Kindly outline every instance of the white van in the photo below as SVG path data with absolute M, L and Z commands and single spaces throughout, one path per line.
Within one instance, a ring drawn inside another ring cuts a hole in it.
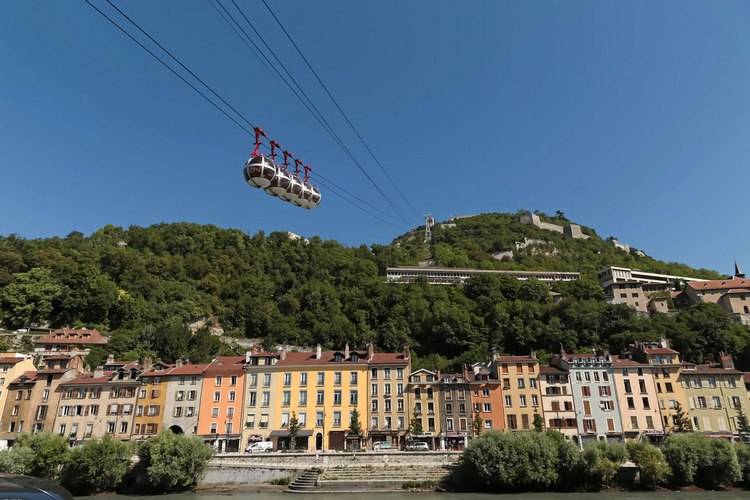
M 254 453 L 269 452 L 273 451 L 273 441 L 261 441 L 259 442 L 252 443 L 247 446 L 245 451 L 248 453 Z

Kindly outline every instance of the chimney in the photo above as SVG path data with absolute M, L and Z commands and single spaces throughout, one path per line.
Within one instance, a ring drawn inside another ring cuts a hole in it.
M 532 350 L 530 356 L 533 359 L 537 359 L 536 351 Z
M 182 358 L 177 358 L 175 362 L 175 367 L 178 368 L 182 367 L 184 363 L 183 362 Z
M 436 379 L 439 383 L 441 380 L 441 372 L 439 367 L 436 367 L 435 374 L 436 372 Z
M 261 350 L 259 346 L 257 345 L 253 345 L 251 348 L 251 355 L 257 355 Z
M 345 345 L 344 354 L 344 358 L 345 360 L 349 359 L 350 355 L 350 347 L 348 341 L 347 341 Z
M 371 342 L 368 342 L 366 347 L 367 361 L 372 361 L 374 354 L 374 350 L 373 346 Z
M 733 361 L 732 356 L 721 351 L 720 356 L 720 361 L 722 368 L 726 369 L 727 370 L 734 370 L 735 368 Z
M 114 363 L 114 356 L 113 354 L 109 354 L 107 358 L 107 365 L 110 365 Z
M 467 366 L 468 365 L 464 364 L 462 366 L 462 373 L 464 380 L 468 381 L 469 379 L 468 371 Z
M 405 345 L 404 348 L 403 355 L 404 353 L 404 360 L 409 360 L 410 358 L 410 349 L 409 345 Z
M 280 360 L 285 360 L 287 355 L 287 351 L 286 348 L 282 348 L 280 352 Z
M 659 344 L 661 348 L 668 348 L 669 346 L 667 340 L 663 337 L 662 336 L 659 340 Z
M 319 344 L 317 344 L 316 349 L 316 359 L 321 359 L 322 354 L 321 345 Z
M 93 377 L 95 378 L 99 378 L 104 376 L 104 371 L 102 366 L 98 366 L 94 371 L 93 373 Z
M 151 371 L 153 367 L 153 362 L 152 357 L 148 356 L 143 360 L 143 370 L 144 372 Z
M 473 367 L 473 371 L 474 375 L 478 375 L 480 373 L 481 367 L 477 364 L 476 363 Z

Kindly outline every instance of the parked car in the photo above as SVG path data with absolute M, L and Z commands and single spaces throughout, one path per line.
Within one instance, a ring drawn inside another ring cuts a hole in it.
M 430 450 L 429 446 L 426 442 L 418 441 L 411 441 L 406 444 L 406 450 L 409 451 L 428 451 Z
M 379 442 L 375 442 L 373 445 L 373 451 L 387 450 L 392 449 L 392 443 L 387 441 L 383 441 Z
M 259 442 L 252 443 L 247 446 L 245 451 L 248 453 L 254 453 L 269 452 L 273 451 L 273 441 L 261 441 Z

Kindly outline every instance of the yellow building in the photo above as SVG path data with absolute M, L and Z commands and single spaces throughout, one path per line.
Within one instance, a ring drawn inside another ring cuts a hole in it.
M 348 447 L 347 441 L 358 441 L 366 438 L 367 406 L 366 392 L 368 360 L 373 354 L 371 345 L 366 351 L 350 351 L 348 346 L 342 351 L 322 351 L 319 345 L 315 352 L 286 352 L 262 354 L 263 364 L 252 365 L 252 358 L 246 366 L 248 388 L 245 409 L 245 431 L 256 430 L 257 436 L 274 441 L 274 449 L 286 449 L 291 447 L 289 424 L 295 415 L 300 426 L 294 448 L 313 451 L 342 450 Z M 363 435 L 356 437 L 348 435 L 353 410 L 358 410 Z
M 442 448 L 443 432 L 444 427 L 441 418 L 441 408 L 439 377 L 438 373 L 425 369 L 420 369 L 411 373 L 407 387 L 408 399 L 412 406 L 410 415 L 411 421 L 408 436 L 409 440 L 426 442 L 432 450 Z
M 408 346 L 402 353 L 374 353 L 368 357 L 369 377 L 365 389 L 369 394 L 369 421 L 363 413 L 360 418 L 363 429 L 367 428 L 369 436 L 368 442 L 370 449 L 376 443 L 389 443 L 387 446 L 398 449 L 403 447 L 408 429 L 410 407 L 406 389 L 411 368 L 411 358 Z M 364 398 L 366 394 L 359 394 Z
M 662 339 L 658 342 L 647 342 L 631 345 L 628 353 L 630 358 L 641 363 L 645 363 L 653 367 L 653 377 L 664 433 L 674 432 L 674 427 L 679 407 L 686 413 L 689 408 L 685 392 L 679 380 L 681 367 L 680 353 L 670 348 L 666 340 Z
M 8 387 L 11 382 L 26 372 L 36 372 L 31 356 L 18 353 L 0 353 L 0 415 L 2 415 L 8 396 Z
M 687 363 L 683 363 L 680 377 L 680 381 L 689 403 L 689 410 L 686 412 L 691 419 L 693 430 L 723 437 L 731 437 L 738 431 L 737 418 L 737 409 L 742 406 L 746 399 L 746 392 L 743 380 L 743 372 L 734 369 L 733 361 L 729 355 L 721 355 L 721 363 L 713 365 L 698 365 Z
M 491 366 L 493 378 L 500 379 L 502 388 L 505 419 L 505 429 L 513 431 L 534 429 L 534 419 L 536 414 L 542 417 L 543 410 L 541 406 L 541 394 L 539 386 L 539 363 L 534 352 L 527 356 L 494 356 Z

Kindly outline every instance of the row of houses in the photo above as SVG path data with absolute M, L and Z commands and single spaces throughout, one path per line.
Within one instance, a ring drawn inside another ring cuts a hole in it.
M 670 433 L 678 426 L 726 438 L 736 437 L 740 429 L 737 410 L 747 406 L 749 378 L 734 368 L 730 355 L 723 356 L 718 364 L 698 365 L 682 362 L 679 355 L 664 342 L 633 344 L 627 353 L 615 357 L 606 352 L 568 354 L 562 350 L 543 365 L 533 353 L 523 356 L 499 356 L 466 367 L 459 373 L 442 374 L 439 370 L 413 369 L 410 351 L 379 353 L 370 345 L 358 351 L 345 346 L 342 351 L 270 352 L 256 348 L 241 356 L 219 357 L 206 364 L 118 361 L 110 357 L 104 366 L 86 372 L 81 354 L 69 353 L 48 356 L 39 370 L 25 354 L 0 355 L 0 440 L 8 446 L 23 432 L 52 431 L 75 443 L 109 434 L 121 440 L 145 440 L 166 428 L 178 433 L 200 435 L 222 452 L 238 452 L 253 441 L 271 440 L 278 449 L 290 448 L 294 433 L 296 449 L 321 451 L 357 447 L 371 448 L 378 442 L 400 449 L 409 439 L 427 442 L 431 449 L 462 449 L 471 437 L 485 430 L 522 431 L 541 427 L 559 431 L 581 446 L 597 440 L 624 440 Z M 351 430 L 353 418 L 358 418 L 362 431 L 358 436 Z M 289 426 L 296 419 L 300 429 L 293 433 Z

